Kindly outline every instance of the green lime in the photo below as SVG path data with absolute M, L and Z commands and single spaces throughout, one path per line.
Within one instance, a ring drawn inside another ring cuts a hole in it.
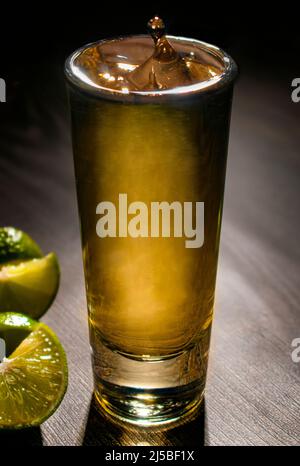
M 44 257 L 23 261 L 13 261 L 0 265 L 0 312 L 11 311 L 19 311 L 32 317 L 37 319 L 43 315 L 50 306 L 56 295 L 58 289 L 60 273 L 57 257 L 53 252 Z
M 27 316 L 21 314 L 11 313 L 0 313 L 0 338 L 4 339 L 6 350 L 6 354 L 8 355 L 12 353 L 17 347 L 30 333 L 36 324 L 36 321 Z
M 0 263 L 6 262 L 17 259 L 26 259 L 37 258 L 42 256 L 42 252 L 40 248 L 37 244 L 29 235 L 22 231 L 13 227 L 0 227 Z
M 23 331 L 25 337 L 17 346 L 11 354 L 0 362 L 0 429 L 16 429 L 40 425 L 55 411 L 62 400 L 68 384 L 68 373 L 66 356 L 63 348 L 58 338 L 52 330 L 43 323 L 36 322 L 24 315 L 15 313 L 1 313 L 0 318 L 0 337 L 12 347 L 17 341 L 14 336 L 16 331 Z

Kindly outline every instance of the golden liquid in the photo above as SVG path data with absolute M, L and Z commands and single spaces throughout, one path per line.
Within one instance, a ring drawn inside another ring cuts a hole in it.
M 204 64 L 198 61 L 193 55 L 187 54 L 181 57 L 176 54 L 177 58 L 168 63 L 154 59 L 151 55 L 144 64 L 129 63 L 128 59 L 118 60 L 111 58 L 107 62 L 103 59 L 99 45 L 95 45 L 82 52 L 82 53 L 76 60 L 76 65 L 81 71 L 81 77 L 87 82 L 93 82 L 94 86 L 106 89 L 121 91 L 125 93 L 132 91 L 143 91 L 172 89 L 184 85 L 189 85 L 204 82 L 219 78 L 221 74 L 221 70 L 215 66 Z
M 183 41 L 170 42 L 169 37 L 165 35 L 165 24 L 159 17 L 154 17 L 148 23 L 148 31 L 153 38 L 140 36 L 128 37 L 124 41 L 120 40 L 115 41 L 111 40 L 93 44 L 82 50 L 76 57 L 72 66 L 72 71 L 80 81 L 93 86 L 94 90 L 98 88 L 125 93 L 140 91 L 152 91 L 178 89 L 184 86 L 198 85 L 203 82 L 207 85 L 219 80 L 224 70 L 224 64 L 215 58 L 211 63 L 205 60 L 212 60 L 212 56 L 190 45 L 183 47 Z
M 91 337 L 92 342 L 100 338 L 111 347 L 121 352 L 139 357 L 160 358 L 179 352 L 196 343 L 209 333 L 213 310 L 225 172 L 231 92 L 220 93 L 216 96 L 187 99 L 170 104 L 127 104 L 105 100 L 95 100 L 71 90 L 74 154 L 82 237 L 84 265 Z M 189 249 L 185 247 L 185 238 L 99 238 L 96 233 L 96 224 L 99 218 L 96 212 L 96 207 L 100 201 L 112 201 L 117 207 L 119 193 L 127 193 L 129 202 L 142 201 L 148 205 L 153 201 L 181 201 L 201 201 L 205 203 L 204 242 L 201 248 Z M 204 351 L 208 351 L 209 337 Z
M 219 49 L 198 41 L 166 36 L 164 22 L 155 16 L 147 23 L 150 36 L 131 36 L 95 43 L 75 52 L 67 62 L 66 73 L 70 83 L 74 156 L 82 241 L 96 399 L 104 411 L 115 417 L 142 425 L 158 424 L 173 421 L 197 410 L 203 398 L 206 376 L 211 324 L 213 312 L 222 210 L 233 77 L 236 72 L 234 62 Z M 153 202 L 181 208 L 182 218 L 173 212 L 168 217 L 156 219 L 161 230 L 152 236 Z M 204 242 L 201 246 L 203 218 L 200 219 L 199 238 L 188 238 L 187 222 L 192 220 L 185 209 L 192 204 L 193 229 L 199 225 L 196 213 L 196 203 L 204 204 Z M 116 232 L 114 225 L 108 238 L 98 224 L 108 215 L 104 210 L 99 215 L 99 204 L 104 202 L 116 210 Z M 126 196 L 128 209 L 132 202 L 143 203 L 133 207 L 133 216 L 119 207 L 120 195 Z M 166 219 L 170 229 L 167 234 L 162 225 Z M 136 222 L 136 231 L 130 228 Z

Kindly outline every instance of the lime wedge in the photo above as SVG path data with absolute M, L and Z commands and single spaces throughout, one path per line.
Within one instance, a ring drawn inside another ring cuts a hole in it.
M 0 227 L 0 263 L 6 262 L 17 259 L 26 259 L 37 258 L 42 256 L 42 252 L 40 248 L 37 244 L 29 235 L 22 231 L 13 227 Z
M 23 261 L 13 261 L 0 265 L 0 312 L 11 311 L 19 311 L 32 317 L 37 319 L 43 315 L 50 306 L 56 295 L 59 284 L 59 267 L 57 258 L 54 253 L 51 253 L 42 258 Z
M 15 348 L 13 352 L 0 363 L 0 429 L 16 429 L 40 425 L 55 411 L 63 398 L 67 387 L 68 379 L 67 361 L 64 350 L 55 333 L 43 323 L 36 322 L 24 315 L 15 313 L 2 313 L 0 317 L 0 337 L 11 345 L 15 341 L 15 333 L 16 329 L 27 332 L 25 339 Z

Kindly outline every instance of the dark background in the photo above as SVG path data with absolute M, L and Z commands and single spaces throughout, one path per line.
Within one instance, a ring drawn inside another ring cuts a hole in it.
M 0 118 L 5 122 L 14 113 L 13 120 L 20 111 L 20 117 L 24 124 L 30 117 L 26 114 L 31 100 L 45 100 L 49 85 L 53 89 L 53 80 L 55 75 L 56 94 L 62 102 L 64 98 L 63 67 L 64 60 L 70 53 L 84 44 L 104 38 L 120 35 L 145 33 L 147 21 L 157 13 L 164 19 L 169 34 L 196 38 L 217 45 L 225 50 L 234 57 L 239 66 L 240 74 L 254 74 L 258 80 L 266 74 L 269 80 L 286 82 L 300 73 L 299 51 L 300 47 L 299 7 L 287 4 L 279 8 L 275 4 L 265 9 L 261 3 L 236 4 L 208 2 L 183 2 L 174 4 L 163 2 L 118 3 L 89 2 L 80 4 L 69 2 L 43 2 L 20 4 L 16 5 L 7 1 L 2 7 L 1 14 L 0 43 L 0 67 L 1 77 L 7 81 L 7 92 L 10 105 L 0 107 Z
M 0 436 L 0 444 L 52 445 L 295 445 L 300 443 L 300 365 L 291 360 L 291 340 L 300 336 L 300 252 L 299 248 L 300 148 L 300 105 L 291 102 L 291 80 L 300 76 L 300 45 L 299 8 L 287 3 L 279 8 L 275 3 L 263 10 L 263 3 L 241 2 L 235 6 L 184 2 L 177 5 L 149 4 L 120 4 L 49 2 L 19 4 L 7 2 L 1 5 L 0 50 L 0 76 L 7 82 L 7 103 L 0 103 L 0 224 L 17 226 L 33 236 L 46 252 L 52 250 L 58 254 L 62 273 L 59 294 L 44 319 L 58 334 L 67 352 L 70 375 L 69 389 L 58 411 L 39 429 Z M 192 37 L 218 45 L 231 54 L 238 64 L 240 73 L 234 95 L 217 288 L 216 312 L 213 330 L 205 406 L 194 421 L 167 431 L 135 429 L 114 425 L 98 414 L 93 402 L 85 301 L 68 111 L 63 71 L 64 59 L 76 48 L 104 37 L 145 32 L 148 19 L 155 14 L 163 16 L 170 34 Z
M 56 99 L 60 105 L 65 105 L 65 89 L 63 79 L 63 64 L 65 59 L 71 52 L 85 44 L 103 38 L 129 34 L 145 34 L 147 21 L 157 13 L 165 20 L 168 34 L 192 37 L 215 44 L 224 49 L 234 57 L 239 66 L 240 74 L 255 76 L 258 81 L 267 75 L 269 82 L 277 81 L 285 85 L 300 72 L 299 52 L 300 46 L 299 7 L 287 4 L 279 8 L 275 4 L 265 9 L 261 3 L 226 4 L 211 2 L 183 2 L 174 4 L 163 2 L 136 3 L 90 2 L 40 2 L 15 5 L 11 2 L 5 2 L 1 8 L 0 49 L 0 76 L 6 80 L 9 105 L 0 107 L 0 119 L 5 127 L 19 120 L 20 124 L 29 124 L 33 117 L 29 108 L 42 101 L 44 106 L 46 101 Z

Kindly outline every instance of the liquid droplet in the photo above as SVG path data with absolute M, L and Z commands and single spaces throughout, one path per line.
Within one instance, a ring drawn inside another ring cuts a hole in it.
M 157 16 L 148 21 L 148 30 L 154 42 L 155 50 L 154 48 L 153 58 L 160 61 L 166 61 L 175 60 L 179 58 L 177 53 L 167 39 L 165 35 L 165 25 L 162 19 Z
M 153 17 L 155 18 L 150 19 L 147 25 L 148 29 L 149 32 L 155 42 L 156 43 L 158 39 L 165 35 L 165 25 L 162 19 L 157 16 Z
M 147 27 L 154 43 L 154 50 L 152 56 L 147 59 L 144 63 L 139 66 L 128 75 L 128 81 L 138 90 L 154 90 L 167 89 L 188 84 L 192 82 L 189 70 L 185 62 L 169 42 L 165 34 L 165 25 L 162 19 L 156 16 L 148 22 Z

